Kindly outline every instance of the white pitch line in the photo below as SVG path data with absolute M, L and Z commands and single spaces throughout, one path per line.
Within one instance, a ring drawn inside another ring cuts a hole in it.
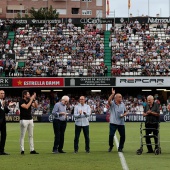
M 122 167 L 123 170 L 129 170 L 129 169 L 124 156 L 122 152 L 118 152 L 121 163 Z M 118 149 L 119 144 L 116 134 L 115 134 L 114 139 L 117 147 Z

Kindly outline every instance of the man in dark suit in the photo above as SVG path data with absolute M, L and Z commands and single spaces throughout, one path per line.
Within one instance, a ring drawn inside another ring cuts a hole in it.
M 0 155 L 10 155 L 4 151 L 6 139 L 6 123 L 5 114 L 9 112 L 9 110 L 7 106 L 5 105 L 5 101 L 3 100 L 5 96 L 5 94 L 4 90 L 0 90 Z

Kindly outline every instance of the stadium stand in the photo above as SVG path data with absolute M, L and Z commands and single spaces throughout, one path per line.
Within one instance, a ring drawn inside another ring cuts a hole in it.
M 29 77 L 36 76 L 41 77 L 45 76 L 50 77 L 59 76 L 57 77 L 84 76 L 162 76 L 166 76 L 170 75 L 169 69 L 170 67 L 170 55 L 169 51 L 170 35 L 170 27 L 165 24 L 152 24 L 140 23 L 137 21 L 121 24 L 113 25 L 109 31 L 105 31 L 101 29 L 96 28 L 96 26 L 92 24 L 86 25 L 83 28 L 77 27 L 70 23 L 66 24 L 58 24 L 54 25 L 46 24 L 40 27 L 25 25 L 25 27 L 19 27 L 14 30 L 4 30 L 0 32 L 0 37 L 6 37 L 5 42 L 1 43 L 0 50 L 11 55 L 15 52 L 16 61 L 13 57 L 8 57 L 7 66 L 6 63 L 6 57 L 1 56 L 0 67 L 1 73 L 3 67 L 3 74 L 0 76 L 24 76 Z
M 110 38 L 112 50 L 112 67 L 111 71 L 113 76 L 142 76 L 168 76 L 169 74 L 170 63 L 169 58 L 170 53 L 169 52 L 169 47 L 170 37 L 169 33 L 170 27 L 165 24 L 150 24 L 150 25 L 143 23 L 140 24 L 137 20 L 134 22 L 124 23 L 119 27 L 111 27 L 111 31 L 112 33 Z
M 80 76 L 101 76 L 106 75 L 108 70 L 107 66 L 104 62 L 104 31 L 98 29 L 93 25 L 84 25 L 83 29 L 80 27 L 76 27 L 72 24 L 56 24 L 56 26 L 53 26 L 45 24 L 43 27 L 31 27 L 27 24 L 25 28 L 20 27 L 16 29 L 16 35 L 14 45 L 14 49 L 16 54 L 16 58 L 18 62 L 19 68 L 17 76 Z

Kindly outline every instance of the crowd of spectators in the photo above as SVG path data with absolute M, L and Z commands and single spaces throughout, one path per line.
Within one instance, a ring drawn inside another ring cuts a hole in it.
M 38 108 L 34 109 L 32 109 L 32 114 L 39 115 L 46 114 L 50 114 L 50 98 L 44 94 L 43 93 L 39 95 L 38 94 L 36 99 L 38 102 Z M 13 115 L 14 114 L 19 115 L 20 113 L 19 104 L 19 100 L 20 102 L 21 97 L 17 96 L 7 96 L 5 97 L 6 105 L 8 105 L 10 109 L 9 115 Z
M 71 23 L 62 23 L 54 25 L 45 23 L 42 27 L 31 26 L 28 24 L 23 27 L 19 27 L 14 30 L 16 34 L 14 45 L 14 49 L 17 60 L 24 60 L 25 66 L 18 66 L 11 60 L 12 64 L 5 64 L 6 58 L 0 61 L 0 70 L 1 72 L 6 70 L 5 76 L 49 76 L 94 76 L 106 76 L 108 72 L 108 69 L 104 62 L 104 30 L 96 28 L 96 25 L 90 24 L 85 24 L 82 28 L 76 26 Z M 170 27 L 166 24 L 162 23 L 158 24 L 139 23 L 137 19 L 136 21 L 125 22 L 120 25 L 113 25 L 110 29 L 111 33 L 110 40 L 110 45 L 112 49 L 112 56 L 111 61 L 112 65 L 111 72 L 112 76 L 132 75 L 153 76 L 168 76 L 170 67 L 170 54 L 169 52 L 170 48 L 169 44 L 170 42 Z M 12 40 L 8 39 L 5 44 L 0 42 L 0 52 L 12 54 L 14 52 L 9 47 Z M 2 36 L 7 37 L 7 31 L 4 31 L 4 26 L 0 26 L 3 31 Z
M 9 31 L 11 27 L 11 23 L 7 20 L 5 21 L 1 21 L 0 19 L 0 74 L 1 76 L 4 72 L 6 77 L 10 76 L 14 76 L 15 71 L 16 67 L 16 64 L 14 54 L 15 53 L 13 49 L 12 48 L 12 40 L 9 38 L 8 40 L 8 31 Z
M 109 95 L 93 95 L 91 94 L 86 96 L 86 103 L 90 105 L 92 113 L 93 114 L 105 114 L 109 112 L 109 105 L 107 104 L 108 96 Z M 146 100 L 146 96 L 144 95 L 139 95 L 135 96 L 125 95 L 123 98 L 123 102 L 125 103 L 127 111 L 130 114 L 143 114 L 143 110 L 145 105 L 146 105 L 147 101 Z M 167 101 L 168 102 L 163 103 L 159 98 L 157 94 L 154 95 L 155 101 L 155 102 L 159 104 L 160 105 L 160 109 L 161 115 L 166 108 L 167 111 L 167 104 L 170 103 L 170 96 Z M 71 97 L 70 103 L 68 107 L 68 112 L 73 114 L 74 110 L 74 106 L 78 104 L 78 101 L 76 97 L 74 96 L 75 97 Z
M 16 59 L 25 59 L 25 67 L 18 67 L 17 72 L 21 73 L 21 76 L 70 76 L 74 75 L 79 76 L 101 76 L 106 75 L 107 71 L 107 67 L 104 63 L 104 30 L 96 28 L 96 26 L 91 24 L 89 25 L 84 25 L 84 28 L 74 26 L 72 23 L 64 24 L 56 24 L 55 26 L 51 26 L 51 24 L 46 24 L 42 27 L 31 27 L 27 24 L 24 29 L 20 27 L 16 29 L 16 37 L 14 45 L 14 49 L 16 54 Z
M 169 54 L 170 46 L 170 27 L 166 24 L 160 23 L 162 24 L 151 24 L 151 25 L 144 23 L 139 23 L 137 19 L 136 21 L 127 23 L 126 21 L 119 27 L 112 25 L 111 29 L 110 29 L 112 33 L 110 39 L 110 44 L 112 48 L 112 70 L 111 68 L 112 75 L 116 76 L 127 75 L 124 73 L 131 73 L 130 75 L 156 76 L 168 76 L 170 67 L 170 52 Z
M 39 115 L 46 114 L 51 114 L 51 110 L 53 109 L 54 104 L 60 100 L 60 98 L 57 93 L 52 93 L 48 94 L 44 93 L 39 93 L 41 94 L 37 94 L 36 100 L 37 100 L 39 104 L 37 109 L 33 109 L 31 113 Z M 109 94 L 102 94 L 104 95 L 96 94 L 91 94 L 91 93 L 86 95 L 86 103 L 90 106 L 92 115 L 93 114 L 105 114 L 109 112 L 109 106 L 107 103 L 108 98 Z M 125 103 L 127 111 L 130 114 L 141 114 L 143 113 L 143 109 L 147 102 L 146 100 L 146 96 L 144 95 L 130 96 L 132 95 L 124 95 L 123 98 L 123 102 Z M 21 98 L 17 96 L 12 96 L 8 95 L 5 99 L 6 100 L 6 104 L 10 106 L 10 113 L 8 114 L 19 114 L 19 102 Z M 158 96 L 158 94 L 154 95 L 155 102 L 159 104 L 160 108 L 161 114 L 166 114 L 167 108 L 167 106 L 170 102 L 170 95 L 166 101 L 165 101 Z M 75 113 L 74 112 L 74 108 L 79 102 L 79 95 L 70 95 L 70 100 L 68 105 L 67 106 L 67 112 L 71 114 Z

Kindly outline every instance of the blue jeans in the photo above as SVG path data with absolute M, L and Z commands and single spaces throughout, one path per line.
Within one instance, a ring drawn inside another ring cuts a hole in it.
M 110 122 L 110 126 L 109 139 L 109 146 L 112 147 L 113 147 L 113 140 L 116 130 L 118 130 L 120 136 L 119 149 L 123 149 L 125 140 L 125 126 L 124 125 L 120 125 L 112 124 Z

